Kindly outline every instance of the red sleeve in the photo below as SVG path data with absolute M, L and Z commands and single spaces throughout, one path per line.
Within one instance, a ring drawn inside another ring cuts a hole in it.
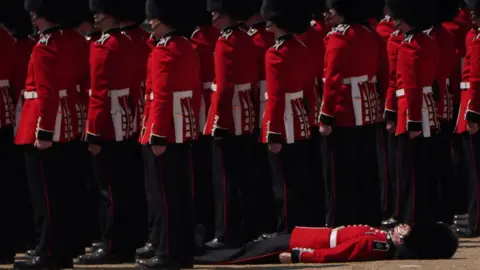
M 55 75 L 57 66 L 56 60 L 57 56 L 55 51 L 52 47 L 39 43 L 34 54 L 32 54 L 33 68 L 35 72 L 35 77 L 36 89 L 38 96 L 38 100 L 40 112 L 40 116 L 37 123 L 37 129 L 36 138 L 41 140 L 52 141 L 54 132 L 56 119 L 59 103 L 59 91 L 57 87 L 54 83 L 56 79 Z
M 363 261 L 388 258 L 389 254 L 389 245 L 387 242 L 378 240 L 378 237 L 371 235 L 364 235 L 341 244 L 333 248 L 325 249 L 292 249 L 292 261 L 295 263 L 331 263 L 340 262 Z
M 267 51 L 265 60 L 267 93 L 268 99 L 266 100 L 265 111 L 262 125 L 267 131 L 267 143 L 279 143 L 283 142 L 283 133 L 285 129 L 284 123 L 285 99 L 285 92 L 283 80 L 286 73 L 284 70 L 285 66 L 279 51 L 272 48 Z
M 106 124 L 109 114 L 109 104 L 110 100 L 108 95 L 109 91 L 109 76 L 108 72 L 112 69 L 109 68 L 110 63 L 109 54 L 109 49 L 104 44 L 96 43 L 92 46 L 91 57 L 90 77 L 91 79 L 91 94 L 89 102 L 88 111 L 86 137 L 86 141 L 90 143 L 98 143 L 101 135 L 100 132 Z
M 473 42 L 471 46 L 470 53 L 470 90 L 471 94 L 470 99 L 468 105 L 466 116 L 466 120 L 471 121 L 476 123 L 480 123 L 480 39 L 476 38 Z
M 462 75 L 461 56 L 457 55 L 456 54 L 456 58 L 455 63 L 452 69 L 452 72 L 450 76 L 450 88 L 452 95 L 453 93 L 453 98 L 454 104 L 459 104 L 460 102 L 461 96 L 461 92 L 460 87 Z
M 195 65 L 195 68 L 192 70 L 197 70 L 198 72 L 194 74 L 193 74 L 196 87 L 196 89 L 193 89 L 192 98 L 192 106 L 194 111 L 195 119 L 199 119 L 200 110 L 202 97 L 205 91 L 203 87 L 201 72 L 202 69 L 199 55 L 195 51 L 194 56 L 195 54 L 195 58 L 192 62 L 192 65 Z
M 403 86 L 407 103 L 407 130 L 411 131 L 414 130 L 421 130 L 423 97 L 423 87 L 419 81 L 419 77 L 422 72 L 422 66 L 420 61 L 418 46 L 408 42 L 403 42 L 399 49 L 399 59 L 401 59 L 398 66 L 398 71 L 402 76 Z
M 166 145 L 168 133 L 172 126 L 173 110 L 172 106 L 173 94 L 171 85 L 174 79 L 175 74 L 171 72 L 174 61 L 172 54 L 166 47 L 162 46 L 154 48 L 152 58 L 152 68 L 151 72 L 153 100 L 151 100 L 149 117 L 152 124 L 151 129 L 150 144 L 162 145 Z
M 337 97 L 343 82 L 342 72 L 348 64 L 348 56 L 347 52 L 348 44 L 345 36 L 338 34 L 330 34 L 326 47 L 325 64 L 325 78 L 320 120 L 320 124 L 332 125 L 335 118 L 335 113 L 337 102 Z
M 216 89 L 214 89 L 210 110 L 218 119 L 215 126 L 213 128 L 213 133 L 212 135 L 216 137 L 221 136 L 220 134 L 228 132 L 228 127 L 233 127 L 233 118 L 231 105 L 234 93 L 234 71 L 233 60 L 234 54 L 233 49 L 224 38 L 220 38 L 217 43 L 215 49 L 214 61 Z
M 391 36 L 388 41 L 387 46 L 387 50 L 389 66 L 389 71 L 388 86 L 386 94 L 385 113 L 385 121 L 397 121 L 396 111 L 397 113 L 397 107 L 396 90 L 398 89 L 397 84 L 397 67 L 398 53 L 399 45 L 396 40 L 397 36 Z

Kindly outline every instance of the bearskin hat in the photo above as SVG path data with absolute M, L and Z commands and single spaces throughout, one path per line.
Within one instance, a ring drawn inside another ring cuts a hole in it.
M 121 14 L 118 18 L 122 21 L 133 21 L 139 24 L 143 23 L 145 21 L 146 15 L 146 9 L 145 11 L 146 4 L 146 0 L 122 0 L 118 1 L 120 6 L 121 4 Z
M 41 17 L 53 23 L 60 23 L 62 18 L 62 13 L 66 7 L 66 3 L 61 0 L 25 0 L 24 7 L 27 12 L 32 12 L 36 13 L 38 17 Z
M 355 0 L 327 0 L 327 7 L 334 10 L 345 19 L 345 23 L 360 23 L 368 19 L 369 15 L 367 11 L 368 7 L 363 1 Z
M 327 11 L 325 0 L 313 0 L 312 5 L 313 14 L 318 16 L 323 15 L 323 13 Z
M 367 17 L 370 18 L 376 18 L 378 19 L 384 17 L 385 0 L 367 0 L 367 3 L 368 7 L 366 11 L 367 13 Z
M 232 19 L 242 21 L 246 20 L 250 18 L 252 14 L 251 13 L 252 11 L 251 6 L 248 2 L 245 5 L 245 0 L 207 0 L 207 10 L 211 12 L 213 11 L 230 15 Z
M 299 0 L 295 1 L 285 0 L 264 0 L 261 10 L 261 13 L 265 20 L 273 22 L 279 28 L 296 34 L 300 34 L 305 32 L 309 28 L 312 15 L 312 2 L 309 0 Z
M 457 15 L 459 10 L 459 6 L 457 0 L 436 0 L 436 14 L 435 19 L 436 17 L 436 22 L 439 23 L 447 21 L 452 21 Z
M 421 222 L 413 226 L 409 234 L 403 239 L 403 244 L 396 248 L 395 259 L 448 259 L 453 257 L 458 247 L 458 238 L 453 231 L 448 225 L 442 223 L 428 222 Z
M 79 26 L 82 22 L 89 22 L 93 23 L 93 14 L 90 10 L 89 5 L 89 0 L 68 0 L 68 11 L 64 13 L 62 21 L 62 26 L 69 27 L 75 27 Z
M 196 13 L 192 16 L 195 16 L 196 20 L 196 25 L 198 26 L 207 25 L 211 25 L 212 23 L 212 17 L 211 12 L 207 11 L 207 4 L 205 0 L 194 0 L 194 8 L 191 10 Z
M 196 16 L 192 16 L 191 12 L 188 12 L 194 4 L 194 2 L 186 0 L 181 1 L 177 0 L 173 1 L 169 0 L 147 0 L 146 5 L 146 16 L 148 20 L 153 19 L 158 19 L 167 25 L 173 28 L 182 32 L 187 32 L 194 28 L 197 23 Z M 185 7 L 191 7 L 189 9 Z
M 11 32 L 14 37 L 18 38 L 22 37 L 26 37 L 33 33 L 32 25 L 30 15 L 25 11 L 24 6 L 22 1 L 10 0 L 4 0 L 3 3 L 8 3 L 8 13 L 5 14 L 3 18 L 3 24 L 9 32 Z
M 101 13 L 108 14 L 116 18 L 120 18 L 122 14 L 123 0 L 120 1 L 116 0 L 89 0 L 89 4 L 90 10 L 94 13 Z
M 392 17 L 397 20 L 402 20 L 412 27 L 422 29 L 422 30 L 430 28 L 435 22 L 435 0 L 387 0 L 386 3 L 391 16 Z
M 466 7 L 471 10 L 476 12 L 477 14 L 479 10 L 480 12 L 480 0 L 465 0 Z

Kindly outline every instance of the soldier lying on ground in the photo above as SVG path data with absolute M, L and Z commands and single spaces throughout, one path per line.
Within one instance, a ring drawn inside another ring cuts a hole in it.
M 358 225 L 334 228 L 314 228 L 298 227 L 293 230 L 292 234 L 280 235 L 271 239 L 249 243 L 237 249 L 213 250 L 204 251 L 201 256 L 195 258 L 197 264 L 249 264 L 282 263 L 327 263 L 400 259 L 449 259 L 454 255 L 458 247 L 458 239 L 448 225 L 440 223 L 424 222 L 413 226 L 405 225 L 398 225 L 394 229 L 387 231 L 363 225 Z

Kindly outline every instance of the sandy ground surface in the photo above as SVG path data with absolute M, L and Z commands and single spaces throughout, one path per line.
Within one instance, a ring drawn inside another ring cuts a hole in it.
M 346 269 L 358 270 L 365 269 L 377 269 L 381 270 L 400 269 L 446 269 L 444 270 L 457 269 L 480 270 L 480 238 L 475 239 L 461 240 L 460 248 L 453 259 L 449 260 L 423 261 L 382 261 L 358 263 L 325 264 L 307 265 L 303 264 L 291 265 L 282 265 L 228 266 L 217 267 L 213 266 L 196 266 L 196 269 L 214 269 L 223 270 L 243 268 L 258 269 L 268 269 L 272 270 L 291 269 L 299 270 L 304 269 L 329 269 L 327 270 Z M 135 268 L 133 264 L 126 264 L 124 265 L 82 266 L 75 267 L 75 269 L 133 269 Z M 5 266 L 0 266 L 0 269 L 12 269 L 12 265 L 7 265 Z M 22 259 L 22 254 L 18 254 L 18 258 Z

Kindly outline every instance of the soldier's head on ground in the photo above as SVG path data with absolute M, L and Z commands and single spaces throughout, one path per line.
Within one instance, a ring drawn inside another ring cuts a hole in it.
M 367 5 L 363 1 L 353 0 L 327 0 L 327 5 L 328 11 L 326 15 L 326 22 L 330 25 L 346 24 L 350 24 L 361 23 L 367 19 L 368 19 Z
M 173 31 L 178 31 L 178 32 L 186 35 L 195 26 L 196 22 L 195 16 L 191 16 L 191 13 L 187 12 L 194 3 L 190 0 L 178 0 L 174 1 L 166 0 L 147 0 L 146 5 L 146 19 L 150 22 L 153 34 L 158 37 L 162 37 L 166 34 Z
M 287 0 L 264 0 L 261 10 L 261 14 L 267 21 L 267 30 L 271 31 L 277 34 L 282 31 L 291 34 L 300 34 L 305 32 L 309 28 L 312 15 L 312 2 L 308 0 L 289 1 Z
M 452 21 L 457 16 L 459 9 L 458 1 L 456 0 L 436 0 L 436 12 L 435 17 L 437 25 L 438 24 L 447 21 Z
M 56 24 L 61 23 L 62 16 L 62 12 L 64 11 L 65 2 L 61 0 L 25 0 L 24 5 L 25 11 L 29 12 L 32 23 L 42 28 L 40 25 L 47 23 L 50 24 Z
M 89 5 L 91 10 L 94 14 L 94 21 L 95 25 L 99 30 L 104 31 L 110 28 L 117 26 L 122 13 L 122 9 L 123 5 L 117 0 L 90 0 Z
M 435 0 L 387 0 L 386 3 L 389 11 L 389 15 L 395 20 L 396 26 L 399 30 L 405 33 L 413 29 L 425 30 L 431 27 L 435 22 Z
M 248 19 L 251 15 L 252 10 L 250 4 L 249 6 L 248 1 L 242 0 L 206 0 L 207 5 L 207 9 L 212 15 L 212 22 L 215 27 L 219 29 L 234 25 L 239 22 L 242 22 Z
M 433 222 L 422 222 L 412 226 L 410 231 L 406 235 L 401 238 L 402 242 L 396 248 L 395 259 L 411 259 L 449 259 L 453 257 L 459 245 L 458 238 L 450 227 L 446 224 Z

